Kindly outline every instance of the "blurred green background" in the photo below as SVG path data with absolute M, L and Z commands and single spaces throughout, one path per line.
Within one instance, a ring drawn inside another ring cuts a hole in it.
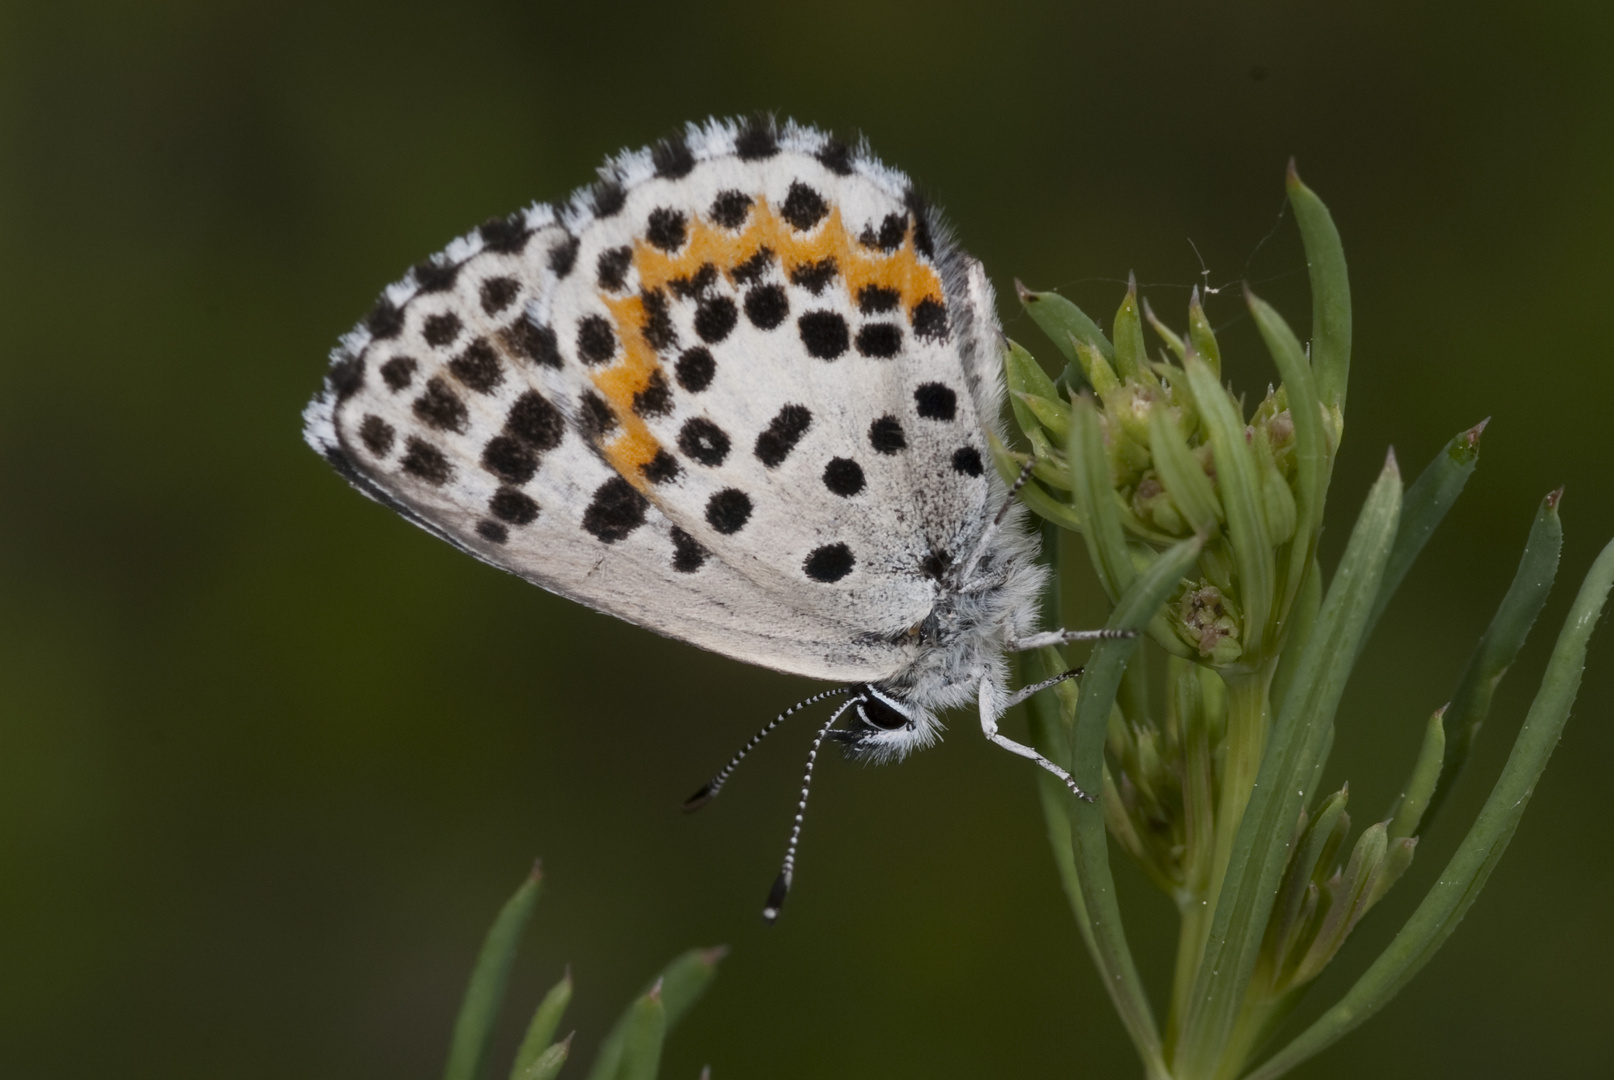
M 1414 473 L 1452 433 L 1492 415 L 1478 473 L 1384 621 L 1345 703 L 1329 780 L 1349 780 L 1359 823 L 1380 813 L 1510 577 L 1539 497 L 1566 483 L 1561 586 L 1498 703 L 1464 783 L 1403 883 L 1352 939 L 1316 996 L 1336 997 L 1435 879 L 1504 757 L 1574 586 L 1613 529 L 1609 309 L 1614 243 L 1614 9 L 1606 5 L 1051 3 L 370 4 L 318 3 L 0 4 L 0 1073 L 8 1077 L 427 1077 L 437 1075 L 464 975 L 492 914 L 540 854 L 549 880 L 512 992 L 523 1010 L 572 962 L 581 1045 L 590 1048 L 645 976 L 686 945 L 732 945 L 713 990 L 671 1042 L 665 1077 L 786 1077 L 1130 1077 L 1138 1067 L 1079 944 L 1047 852 L 1028 765 L 985 745 L 965 715 L 946 744 L 896 769 L 822 768 L 791 908 L 771 930 L 757 913 L 782 851 L 809 727 L 778 735 L 708 811 L 687 819 L 677 806 L 757 725 L 814 687 L 630 629 L 474 562 L 350 491 L 299 440 L 299 415 L 335 340 L 406 267 L 478 221 L 585 183 L 605 153 L 645 143 L 688 119 L 766 108 L 870 139 L 879 154 L 921 180 L 995 277 L 1007 330 L 1050 359 L 1053 349 L 1012 305 L 1012 277 L 1065 292 L 1107 322 L 1133 269 L 1157 311 L 1180 323 L 1189 285 L 1208 279 L 1231 375 L 1254 402 L 1273 376 L 1237 299 L 1245 277 L 1304 330 L 1310 316 L 1297 234 L 1280 208 L 1288 156 L 1333 209 L 1351 263 L 1357 315 L 1351 410 L 1323 551 L 1329 566 L 1388 445 Z M 1564 742 L 1492 883 L 1447 947 L 1383 1015 L 1302 1072 L 1307 1077 L 1588 1075 L 1606 1067 L 1614 993 L 1609 778 L 1614 635 L 1603 629 Z M 1168 978 L 1175 916 L 1130 868 L 1121 873 L 1131 940 L 1156 987 Z M 1104 612 L 1078 576 L 1070 610 L 1090 624 Z

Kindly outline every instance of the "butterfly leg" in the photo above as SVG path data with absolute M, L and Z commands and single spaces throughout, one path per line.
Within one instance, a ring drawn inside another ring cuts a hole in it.
M 1059 630 L 1034 634 L 1021 638 L 1011 639 L 1005 646 L 1007 651 L 1016 652 L 1027 651 L 1047 646 L 1057 646 L 1079 641 L 1112 640 L 1136 637 L 1139 632 L 1135 630 L 1103 628 L 1105 629 L 1081 631 Z
M 1068 772 L 1032 748 L 1009 738 L 998 731 L 997 719 L 1010 704 L 1017 703 L 1030 694 L 1079 673 L 1078 669 L 1028 688 L 1015 696 L 1005 705 L 998 701 L 998 689 L 990 678 L 982 680 L 979 695 L 980 715 L 983 733 L 989 741 L 1010 752 L 1034 762 L 1064 782 L 1073 795 L 1091 803 L 1093 798 L 1078 786 Z

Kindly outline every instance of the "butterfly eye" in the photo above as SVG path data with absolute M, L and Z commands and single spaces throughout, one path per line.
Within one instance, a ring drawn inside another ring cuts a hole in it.
M 879 697 L 868 695 L 858 701 L 857 710 L 861 719 L 871 726 L 882 730 L 893 731 L 908 727 L 912 720 L 896 706 Z

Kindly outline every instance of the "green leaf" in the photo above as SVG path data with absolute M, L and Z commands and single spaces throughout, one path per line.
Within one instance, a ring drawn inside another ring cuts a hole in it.
M 455 1024 L 445 1072 L 445 1080 L 479 1080 L 487 1074 L 487 1053 L 510 972 L 522 935 L 532 915 L 540 890 L 542 877 L 540 868 L 536 863 L 531 873 L 501 910 L 487 934 L 475 965 Z
M 1036 292 L 1029 290 L 1017 280 L 1015 284 L 1019 300 L 1035 322 L 1054 343 L 1069 362 L 1078 363 L 1071 339 L 1096 347 L 1106 359 L 1113 360 L 1115 353 L 1114 348 L 1095 322 L 1071 301 L 1053 292 Z
M 1406 491 L 1396 542 L 1386 566 L 1378 597 L 1370 617 L 1366 636 L 1370 636 L 1379 618 L 1417 557 L 1464 487 L 1477 465 L 1480 437 L 1488 423 L 1488 419 L 1453 437 Z
M 1346 265 L 1340 238 L 1329 211 L 1319 198 L 1301 182 L 1291 160 L 1287 176 L 1288 195 L 1296 216 L 1306 253 L 1313 301 L 1311 365 L 1315 376 L 1319 400 L 1326 406 L 1342 414 L 1345 410 L 1352 336 L 1352 306 Z
M 1562 528 L 1557 509 L 1562 489 L 1550 493 L 1541 503 L 1514 578 L 1496 613 L 1461 674 L 1446 714 L 1447 749 L 1441 774 L 1424 815 L 1424 829 L 1432 822 L 1462 771 L 1480 727 L 1488 715 L 1496 687 L 1516 657 L 1548 597 L 1555 577 L 1562 543 Z
M 1214 466 L 1237 569 L 1238 585 L 1237 602 L 1244 616 L 1243 644 L 1246 656 L 1253 658 L 1262 655 L 1263 637 L 1272 612 L 1275 581 L 1274 555 L 1265 522 L 1259 466 L 1245 436 L 1245 424 L 1233 402 L 1204 362 L 1191 357 L 1185 364 L 1187 383 L 1213 448 Z
M 1584 580 L 1552 652 L 1543 680 L 1502 772 L 1474 824 L 1428 894 L 1392 942 L 1336 1005 L 1249 1075 L 1245 1080 L 1274 1080 L 1333 1043 L 1377 1012 L 1417 973 L 1454 931 L 1506 848 L 1559 739 L 1579 687 L 1589 639 L 1614 583 L 1614 542 L 1604 548 Z
M 1285 593 L 1277 602 L 1276 615 L 1286 612 L 1299 590 L 1312 557 L 1330 478 L 1330 452 L 1318 403 L 1318 390 L 1299 341 L 1277 311 L 1246 289 L 1246 299 L 1257 326 L 1279 370 L 1287 395 L 1290 416 L 1294 427 L 1294 458 L 1297 472 L 1294 480 L 1295 542 L 1290 546 L 1283 578 Z
M 1052 386 L 1033 357 L 1016 343 L 1010 341 L 1003 357 L 1005 377 L 1010 394 L 1009 401 L 1017 426 L 1030 444 L 1034 455 L 1039 458 L 1047 456 L 1051 450 L 1051 445 L 1036 416 L 1022 395 L 1033 392 L 1032 387 L 1046 383 L 1052 393 Z
M 662 987 L 660 981 L 637 1000 L 629 1010 L 621 1065 L 617 1075 L 618 1080 L 656 1080 L 667 1026 L 667 1013 L 662 998 Z
M 573 984 L 569 967 L 561 980 L 548 992 L 536 1010 L 516 1056 L 511 1075 L 514 1080 L 523 1078 L 550 1046 L 554 1033 L 573 995 Z
M 717 963 L 727 954 L 726 947 L 688 950 L 669 963 L 645 991 L 645 995 L 659 987 L 658 996 L 665 1014 L 666 1032 L 672 1031 L 705 991 L 715 976 Z M 631 1008 L 617 1022 L 602 1044 L 587 1080 L 620 1080 L 625 1051 L 635 1010 Z
M 1159 1031 L 1126 941 L 1110 867 L 1102 806 L 1068 797 L 1072 826 L 1072 843 L 1077 882 L 1089 923 L 1093 951 L 1106 987 L 1150 1076 L 1166 1076 Z M 1099 642 L 1088 660 L 1079 693 L 1069 768 L 1078 785 L 1090 792 L 1102 791 L 1106 729 L 1124 668 L 1141 639 L 1136 637 Z M 1121 596 L 1107 624 L 1110 628 L 1143 629 L 1192 567 L 1203 542 L 1196 536 L 1167 549 Z
M 1138 381 L 1143 379 L 1147 363 L 1147 357 L 1138 305 L 1135 276 L 1129 275 L 1128 290 L 1118 310 L 1114 324 L 1115 341 L 1114 358 L 1116 371 L 1124 381 Z
M 1180 364 L 1186 355 L 1187 347 L 1181 337 L 1174 332 L 1161 320 L 1156 316 L 1146 298 L 1141 303 L 1144 318 L 1161 338 Z
M 1150 441 L 1155 467 L 1168 493 L 1190 527 L 1197 532 L 1210 533 L 1218 527 L 1223 512 L 1213 484 L 1189 449 L 1186 441 L 1164 405 L 1157 405 L 1150 414 Z
M 1091 396 L 1081 395 L 1073 403 L 1071 436 L 1067 455 L 1071 470 L 1073 499 L 1077 515 L 1090 526 L 1082 531 L 1096 573 L 1113 602 L 1132 584 L 1136 575 L 1118 509 L 1112 496 L 1113 489 L 1098 410 Z
M 1417 834 L 1441 771 L 1445 747 L 1443 715 L 1447 709 L 1443 706 L 1432 714 L 1427 723 L 1424 737 L 1414 766 L 1404 787 L 1389 828 L 1390 838 L 1399 839 Z
M 1255 967 L 1299 815 L 1309 793 L 1309 784 L 1331 735 L 1333 720 L 1395 533 L 1402 487 L 1392 455 L 1364 504 L 1285 698 L 1279 706 L 1254 788 L 1236 831 L 1198 972 L 1177 1065 L 1183 1076 L 1210 1076 L 1216 1071 Z
M 1202 306 L 1198 286 L 1192 290 L 1189 308 L 1189 342 L 1218 379 L 1221 377 L 1221 357 L 1219 346 Z
M 569 1034 L 564 1040 L 553 1044 L 544 1049 L 520 1072 L 512 1074 L 513 1080 L 555 1080 L 568 1058 L 573 1036 Z

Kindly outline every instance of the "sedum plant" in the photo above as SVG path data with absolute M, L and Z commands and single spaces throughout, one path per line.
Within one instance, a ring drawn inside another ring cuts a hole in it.
M 1195 291 L 1183 327 L 1168 327 L 1130 285 L 1108 336 L 1069 299 L 1019 288 L 1020 301 L 1067 363 L 1056 381 L 1017 343 L 1004 356 L 1014 418 L 1028 450 L 992 449 L 1007 482 L 1030 468 L 1022 498 L 1045 522 L 1045 551 L 1057 551 L 1058 529 L 1078 532 L 1113 609 L 1109 625 L 1142 633 L 1096 646 L 1079 688 L 1069 682 L 1029 703 L 1034 740 L 1099 800 L 1084 804 L 1047 775 L 1039 778 L 1048 831 L 1079 928 L 1150 1080 L 1273 1080 L 1360 1024 L 1412 977 L 1457 925 L 1505 847 L 1565 722 L 1577 688 L 1588 638 L 1614 577 L 1614 544 L 1602 551 L 1581 588 L 1509 759 L 1478 818 L 1415 914 L 1338 1003 L 1281 1046 L 1273 1037 L 1357 924 L 1400 879 L 1465 760 L 1499 683 L 1543 605 L 1556 571 L 1561 535 L 1558 491 L 1541 502 L 1515 578 L 1446 705 L 1432 713 L 1396 806 L 1381 820 L 1355 828 L 1347 790 L 1319 791 L 1344 683 L 1384 606 L 1476 466 L 1483 423 L 1457 435 L 1409 487 L 1391 453 L 1359 512 L 1340 564 L 1327 576 L 1316 557 L 1330 477 L 1345 430 L 1352 315 L 1345 263 L 1331 215 L 1290 167 L 1286 185 L 1307 253 L 1314 308 L 1309 349 L 1276 311 L 1248 291 L 1244 298 L 1281 381 L 1250 409 L 1221 380 L 1221 348 Z M 1174 901 L 1181 919 L 1176 962 L 1164 1023 L 1157 1020 L 1130 953 L 1113 885 L 1106 836 Z M 1026 680 L 1049 678 L 1068 666 L 1054 648 L 1028 657 Z
M 692 949 L 673 959 L 619 1018 L 598 1049 L 586 1080 L 657 1080 L 664 1039 L 707 989 L 726 948 Z M 488 932 L 473 969 L 454 1028 L 444 1080 L 488 1080 L 494 1073 L 489 1051 L 514 959 L 539 897 L 543 874 L 536 863 L 532 872 L 502 908 Z M 529 1023 L 508 1074 L 510 1080 L 555 1080 L 570 1056 L 573 1034 L 556 1041 L 555 1035 L 574 992 L 570 969 L 541 1000 Z

